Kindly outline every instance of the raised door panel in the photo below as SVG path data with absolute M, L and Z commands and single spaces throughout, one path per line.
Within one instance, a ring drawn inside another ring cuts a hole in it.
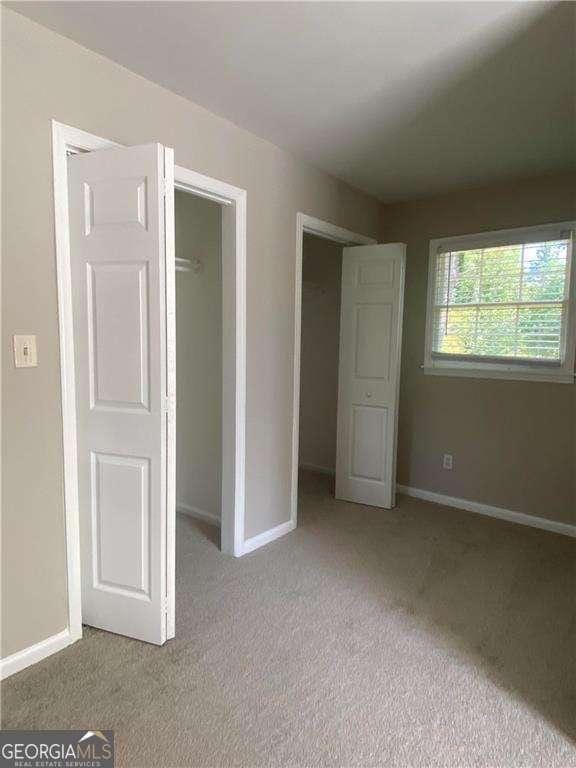
M 355 377 L 365 379 L 388 379 L 390 367 L 392 305 L 387 303 L 373 303 L 369 304 L 356 304 L 356 313 L 355 336 L 354 342 L 355 350 Z
M 150 485 L 149 460 L 144 458 L 102 454 L 93 452 L 92 457 L 92 479 L 93 583 L 94 587 L 139 600 L 150 600 Z
M 387 409 L 362 406 L 354 406 L 352 412 L 350 475 L 355 478 L 382 482 L 385 478 Z
M 367 259 L 359 262 L 356 269 L 358 287 L 382 287 L 387 286 L 391 287 L 394 283 L 395 265 L 392 261 L 385 262 Z
M 130 227 L 147 229 L 147 185 L 146 178 L 138 177 L 122 179 L 107 179 L 84 184 L 85 235 L 89 236 L 117 226 Z
M 91 408 L 149 409 L 148 331 L 148 279 L 147 263 L 124 263 L 87 263 L 88 324 L 90 329 L 89 340 L 89 352 Z

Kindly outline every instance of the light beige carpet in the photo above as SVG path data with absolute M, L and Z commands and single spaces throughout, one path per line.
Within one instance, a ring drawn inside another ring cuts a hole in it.
M 543 768 L 576 766 L 575 565 L 575 540 L 401 497 L 396 511 L 386 511 L 333 501 L 327 478 L 307 474 L 303 479 L 298 529 L 292 534 L 238 561 L 224 556 L 215 548 L 215 529 L 185 517 L 178 520 L 177 638 L 161 649 L 87 628 L 83 641 L 8 680 L 3 687 L 3 727 L 115 729 L 119 765 L 136 767 L 181 766 L 492 766 Z

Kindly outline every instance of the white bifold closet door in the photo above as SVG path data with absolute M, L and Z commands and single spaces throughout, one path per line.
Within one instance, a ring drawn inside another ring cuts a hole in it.
M 336 478 L 336 497 L 354 502 L 390 508 L 395 505 L 397 427 L 405 265 L 405 244 L 387 244 L 345 248 L 343 252 L 339 372 Z
M 157 144 L 78 154 L 69 158 L 69 195 L 70 247 L 74 325 L 83 623 L 160 645 L 171 635 L 174 581 L 167 549 L 174 510 L 167 510 L 167 422 L 172 399 L 168 397 L 166 248 L 172 246 L 174 221 L 165 203 L 165 178 L 173 178 L 173 152 Z

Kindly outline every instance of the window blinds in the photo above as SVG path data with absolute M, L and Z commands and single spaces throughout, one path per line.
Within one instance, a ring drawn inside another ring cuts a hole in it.
M 568 305 L 568 273 L 570 258 L 570 238 L 441 252 L 436 255 L 433 299 L 432 356 L 465 359 L 526 361 L 535 363 L 558 364 L 562 362 Z

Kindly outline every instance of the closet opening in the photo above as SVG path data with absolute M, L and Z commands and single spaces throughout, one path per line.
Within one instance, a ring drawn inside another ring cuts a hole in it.
M 343 244 L 304 232 L 302 250 L 302 292 L 299 437 L 299 459 L 300 481 L 303 488 L 321 484 L 331 496 L 334 492 L 334 479 L 336 463 L 338 387 L 340 319 Z
M 346 230 L 300 212 L 297 216 L 295 308 L 294 317 L 294 379 L 291 526 L 296 528 L 299 506 L 304 509 L 312 496 L 316 510 L 319 496 L 390 509 L 395 505 L 395 470 L 405 254 L 405 245 L 400 243 L 378 244 L 369 237 Z
M 191 583 L 187 565 L 194 557 L 180 557 L 177 574 L 175 550 L 190 552 L 184 531 L 196 532 L 197 552 L 215 551 L 238 557 L 256 547 L 244 538 L 246 327 L 246 190 L 175 164 L 173 150 L 158 143 L 126 147 L 54 121 L 52 125 L 64 463 L 68 624 L 62 639 L 63 646 L 82 638 L 82 624 L 159 645 L 176 636 L 176 584 Z
M 197 546 L 197 538 L 208 539 L 219 547 L 222 506 L 222 382 L 223 376 L 222 329 L 222 212 L 224 205 L 176 187 L 174 195 L 175 236 L 176 392 L 176 556 L 178 560 L 179 547 Z

